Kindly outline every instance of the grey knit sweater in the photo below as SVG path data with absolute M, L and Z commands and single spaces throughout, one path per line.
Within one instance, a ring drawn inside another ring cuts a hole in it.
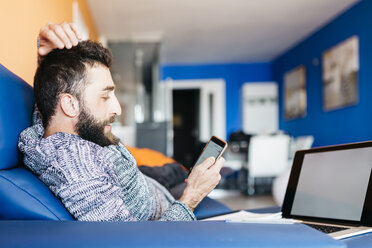
M 126 221 L 149 220 L 196 220 L 195 216 L 189 208 L 183 203 L 175 200 L 165 188 L 152 179 L 142 174 L 138 169 L 134 158 L 123 144 L 102 147 L 96 144 L 83 139 L 76 135 L 60 132 L 43 139 L 44 130 L 41 124 L 37 124 L 23 131 L 20 136 L 18 146 L 20 150 L 24 155 L 24 164 L 34 172 L 42 182 L 46 184 L 49 188 L 62 202 L 66 208 L 77 220 L 90 221 Z

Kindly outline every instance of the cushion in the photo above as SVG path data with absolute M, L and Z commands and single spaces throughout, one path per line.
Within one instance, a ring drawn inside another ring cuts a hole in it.
M 14 168 L 16 169 L 4 170 L 0 170 L 0 219 L 15 220 L 28 220 L 32 219 L 45 220 L 74 220 L 67 210 L 65 209 L 63 205 L 39 179 L 29 171 L 23 168 Z
M 0 66 L 0 169 L 6 169 L 15 167 L 19 164 L 20 158 L 17 148 L 18 137 L 21 131 L 30 126 L 33 107 L 33 91 L 31 86 L 26 83 L 21 79 L 1 65 Z
M 126 146 L 128 150 L 129 150 L 136 160 L 137 164 L 137 166 L 143 166 L 141 165 L 150 166 L 161 166 L 165 164 L 172 163 L 176 163 L 176 161 L 169 157 L 159 152 L 152 149 L 132 147 Z
M 197 218 L 198 219 L 202 219 L 218 215 L 220 215 L 233 212 L 232 211 L 232 210 L 222 203 L 218 201 L 208 197 L 207 197 L 203 199 L 195 210 L 194 213 Z

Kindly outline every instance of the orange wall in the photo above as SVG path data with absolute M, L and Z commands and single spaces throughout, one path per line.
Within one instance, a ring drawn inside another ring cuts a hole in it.
M 72 4 L 75 0 L 0 0 L 0 63 L 22 78 L 31 85 L 33 85 L 33 78 L 37 65 L 36 61 L 37 49 L 36 41 L 40 28 L 49 22 L 58 23 L 65 22 L 72 22 L 73 17 L 72 8 Z M 89 29 L 90 38 L 96 40 L 98 39 L 96 28 L 85 0 L 77 0 L 85 22 Z

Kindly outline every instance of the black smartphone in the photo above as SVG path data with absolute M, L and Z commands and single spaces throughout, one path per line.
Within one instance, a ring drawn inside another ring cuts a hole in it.
M 191 169 L 203 162 L 206 158 L 210 157 L 214 157 L 217 161 L 218 160 L 226 149 L 228 145 L 226 142 L 221 139 L 217 138 L 216 136 L 212 136 L 204 148 L 202 152 L 194 165 Z

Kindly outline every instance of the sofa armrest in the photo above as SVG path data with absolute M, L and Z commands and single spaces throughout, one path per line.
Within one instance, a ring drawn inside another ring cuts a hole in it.
M 208 197 L 205 197 L 195 210 L 194 213 L 198 220 L 206 218 L 217 215 L 220 215 L 232 212 L 232 210 L 222 203 L 218 201 Z
M 221 221 L 205 221 L 171 222 L 148 221 L 140 222 L 90 222 L 68 221 L 0 221 L 0 247 L 51 247 L 55 248 L 64 247 L 149 247 L 153 248 L 158 247 L 211 247 L 215 248 L 222 247 L 284 247 L 288 248 L 295 247 L 328 247 L 336 248 L 346 247 L 343 243 L 333 239 L 328 236 L 302 224 L 293 224 L 287 225 L 267 224 L 228 223 Z

